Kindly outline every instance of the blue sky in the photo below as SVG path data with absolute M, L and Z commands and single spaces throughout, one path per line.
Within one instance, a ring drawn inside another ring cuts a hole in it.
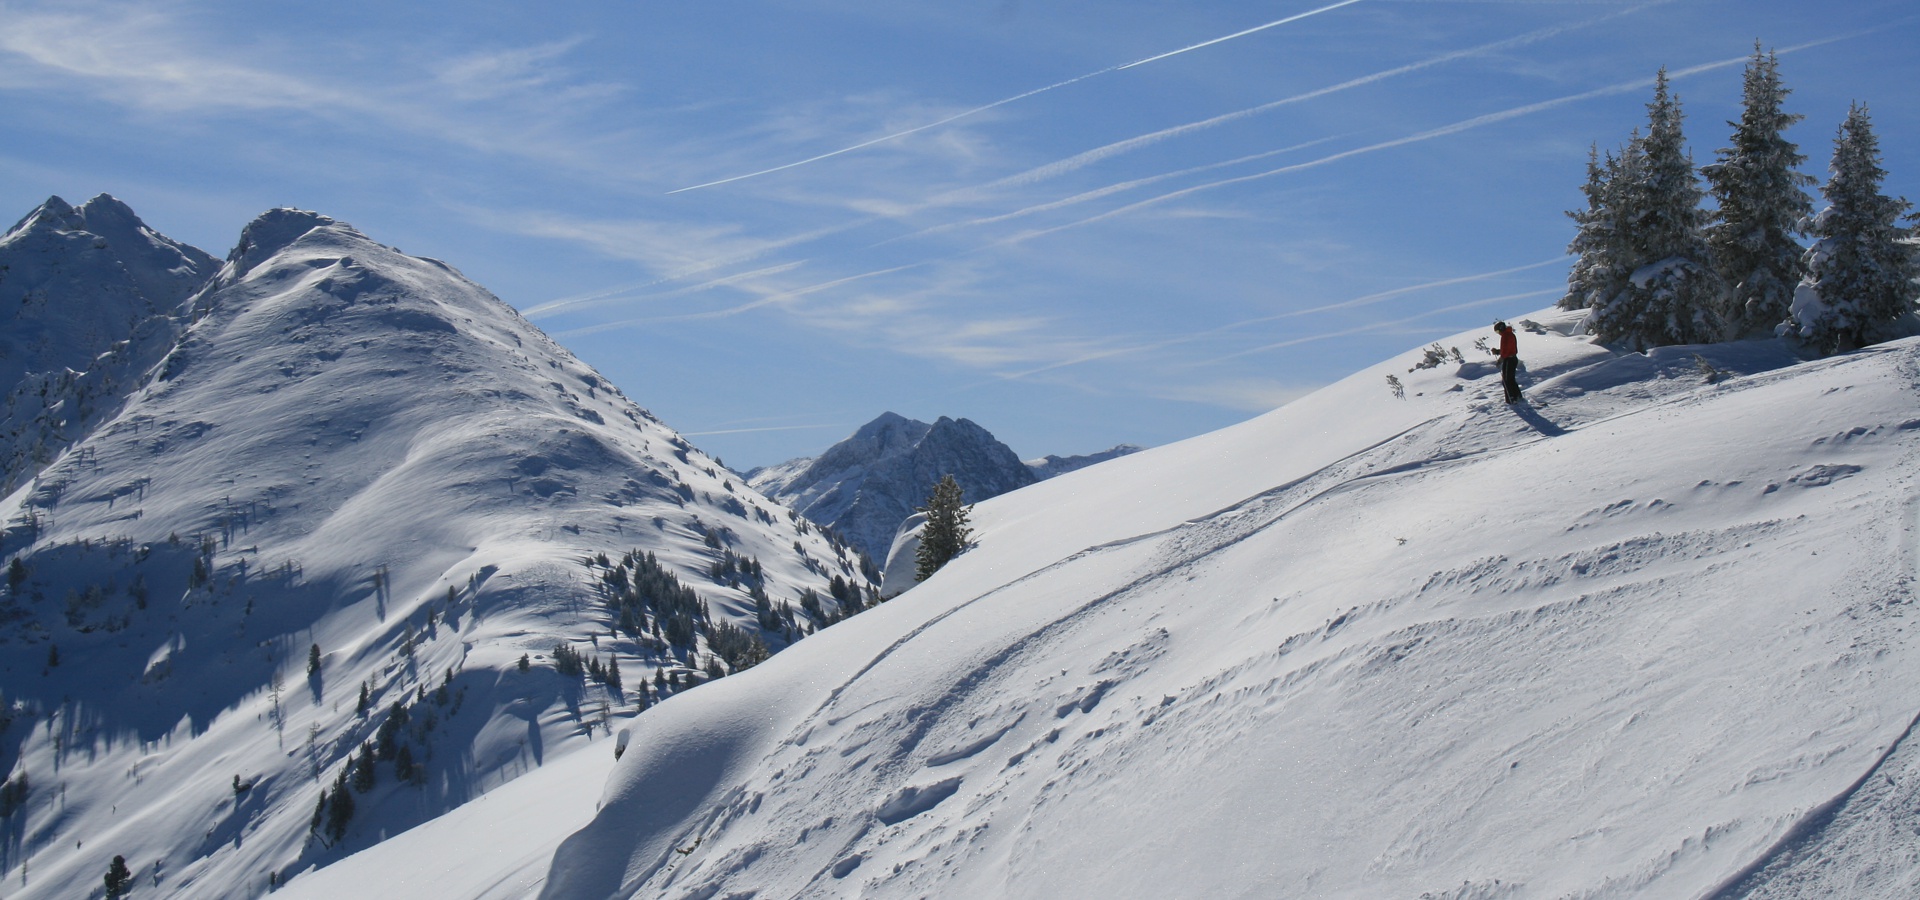
M 1166 442 L 1231 424 L 1405 348 L 1552 304 L 1565 280 L 1565 248 L 1589 145 L 1616 146 L 1641 122 L 1657 68 L 1673 70 L 1696 160 L 1709 161 L 1738 112 L 1740 70 L 1756 39 L 1779 50 L 1808 172 L 1823 177 L 1834 131 L 1854 99 L 1871 105 L 1893 193 L 1920 197 L 1920 12 L 1907 0 L 1803 2 L 1536 0 L 1355 0 L 1262 2 L 747 0 L 743 2 L 414 3 L 0 2 L 0 215 L 16 218 L 53 193 L 76 203 L 103 191 L 127 200 L 154 228 L 223 256 L 247 221 L 274 205 L 318 209 L 410 253 L 442 258 L 498 294 L 695 442 L 741 469 L 818 451 L 881 412 L 973 418 L 1027 456 Z

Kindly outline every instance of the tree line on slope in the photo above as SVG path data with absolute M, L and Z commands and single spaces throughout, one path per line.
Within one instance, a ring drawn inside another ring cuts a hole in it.
M 1660 70 L 1645 135 L 1636 130 L 1617 152 L 1591 151 L 1584 188 L 1588 208 L 1567 213 L 1578 227 L 1568 251 L 1577 257 L 1560 308 L 1590 310 L 1588 327 L 1600 340 L 1642 350 L 1655 346 L 1735 340 L 1766 333 L 1798 338 L 1823 354 L 1853 349 L 1889 337 L 1894 322 L 1914 309 L 1919 273 L 1911 228 L 1901 224 L 1911 205 L 1880 193 L 1885 174 L 1866 105 L 1855 103 L 1839 130 L 1823 196 L 1829 205 L 1816 215 L 1806 189 L 1816 181 L 1795 168 L 1807 159 L 1784 132 L 1804 116 L 1783 111 L 1786 95 L 1775 55 L 1756 48 L 1743 80 L 1743 114 L 1715 162 L 1696 171 L 1684 141 L 1680 103 Z M 1717 206 L 1709 211 L 1701 205 L 1710 192 Z M 1802 233 L 1812 238 L 1811 247 L 1798 242 Z

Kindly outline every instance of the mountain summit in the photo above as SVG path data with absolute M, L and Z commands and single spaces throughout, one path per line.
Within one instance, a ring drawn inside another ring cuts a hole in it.
M 1012 450 L 971 420 L 942 417 L 930 425 L 887 412 L 819 456 L 749 473 L 749 484 L 793 507 L 811 520 L 833 528 L 876 563 L 883 563 L 896 530 L 943 475 L 952 474 L 963 487 L 967 502 L 975 502 L 1034 483 L 1037 478 Z
M 219 264 L 205 252 L 157 234 L 117 199 L 103 193 L 75 209 L 56 195 L 35 209 L 0 238 L 0 434 L 0 493 L 10 492 L 67 449 L 101 415 L 119 406 L 120 383 L 166 348 L 177 332 L 171 314 L 209 279 Z
M 273 209 L 249 224 L 223 266 L 150 232 L 120 204 L 99 199 L 75 211 L 49 200 L 0 244 L 15 264 L 3 287 L 27 284 L 48 334 L 76 334 L 95 313 L 98 284 L 137 327 L 114 329 L 106 353 L 32 359 L 66 373 L 26 372 L 48 388 L 36 420 L 59 434 L 8 476 L 21 485 L 0 504 L 0 550 L 10 566 L 0 598 L 0 837 L 0 860 L 10 897 L 77 896 L 98 885 L 107 858 L 124 855 L 143 890 L 172 897 L 250 896 L 428 819 L 605 736 L 630 714 L 689 687 L 746 668 L 846 611 L 827 595 L 834 580 L 863 584 L 847 550 L 742 483 L 490 294 L 444 263 L 404 255 L 325 215 Z
M 1127 444 L 1097 454 L 1071 457 L 1051 456 L 1025 463 L 987 430 L 969 420 L 941 417 L 931 425 L 887 411 L 816 458 L 803 458 L 749 472 L 746 477 L 754 487 L 790 505 L 812 520 L 836 530 L 878 566 L 885 563 L 896 533 L 943 475 L 953 475 L 964 491 L 966 503 L 977 502 L 1068 472 L 1140 450 Z

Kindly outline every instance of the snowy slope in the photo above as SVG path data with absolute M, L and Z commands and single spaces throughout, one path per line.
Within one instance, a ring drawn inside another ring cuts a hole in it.
M 1920 658 L 1907 631 L 1920 524 L 1920 341 L 1804 364 L 1772 341 L 1619 356 L 1574 336 L 1568 316 L 1545 312 L 1522 342 L 1539 410 L 1498 405 L 1492 367 L 1478 362 L 1411 371 L 1421 353 L 1392 360 L 1246 424 L 1064 476 L 977 506 L 978 547 L 908 594 L 809 640 L 757 669 L 641 715 L 592 822 L 560 846 L 543 897 L 1158 897 L 1162 896 L 1487 897 L 1910 896 L 1920 885 L 1919 771 L 1909 734 L 1920 705 Z M 1406 383 L 1406 400 L 1388 393 L 1387 373 Z
M 0 593 L 0 680 L 9 720 L 0 729 L 0 771 L 9 788 L 28 777 L 22 802 L 0 792 L 0 867 L 7 897 L 70 897 L 97 891 L 111 856 L 123 855 L 152 896 L 244 897 L 365 848 L 586 745 L 604 746 L 605 734 L 657 692 L 641 682 L 662 665 L 683 682 L 706 663 L 709 646 L 670 648 L 651 635 L 615 634 L 594 556 L 646 552 L 709 602 L 714 619 L 758 631 L 748 584 L 708 572 L 727 556 L 759 560 L 772 599 L 788 604 L 837 575 L 856 578 L 852 560 L 794 515 L 746 487 L 493 297 L 441 262 L 405 256 L 324 215 L 275 209 L 250 224 L 225 264 L 174 323 L 122 355 L 151 361 L 75 444 L 0 504 L 0 550 L 24 576 Z M 396 783 L 397 763 L 383 758 L 339 845 L 310 836 L 314 804 L 350 755 L 374 742 L 399 708 L 408 722 L 392 730 L 420 770 L 416 784 Z M 559 642 L 596 661 L 620 660 L 628 671 L 624 692 L 559 675 L 550 651 Z M 308 650 L 317 645 L 322 665 L 309 676 Z

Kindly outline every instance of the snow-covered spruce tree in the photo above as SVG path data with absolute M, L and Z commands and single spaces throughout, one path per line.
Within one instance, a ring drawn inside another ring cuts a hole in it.
M 1619 257 L 1631 267 L 1625 290 L 1593 307 L 1587 325 L 1602 341 L 1622 343 L 1639 350 L 1662 345 L 1701 343 L 1718 339 L 1722 329 L 1718 314 L 1722 285 L 1712 266 L 1704 234 L 1706 214 L 1699 206 L 1703 195 L 1684 138 L 1679 100 L 1670 91 L 1664 67 L 1657 76 L 1655 99 L 1649 106 L 1649 133 L 1628 142 L 1607 182 L 1606 199 L 1619 224 Z
M 1593 308 L 1606 304 L 1626 289 L 1632 268 L 1624 261 L 1618 210 L 1610 195 L 1622 162 L 1609 153 L 1603 161 L 1596 146 L 1590 149 L 1586 184 L 1581 189 L 1588 202 L 1588 208 L 1565 213 L 1576 223 L 1576 233 L 1567 250 L 1577 258 L 1568 276 L 1568 291 L 1557 304 L 1560 308 L 1573 310 Z
M 963 490 L 949 473 L 934 487 L 925 506 L 916 508 L 927 516 L 916 555 L 916 581 L 924 580 L 966 549 L 971 533 L 969 522 L 970 506 L 963 504 Z
M 1783 133 L 1803 116 L 1784 112 L 1782 106 L 1789 91 L 1782 85 L 1774 53 L 1761 53 L 1759 43 L 1745 71 L 1742 118 L 1733 125 L 1731 146 L 1718 151 L 1717 162 L 1702 169 L 1719 208 L 1706 234 L 1717 270 L 1727 289 L 1724 317 L 1731 336 L 1739 337 L 1758 329 L 1771 331 L 1786 318 L 1795 287 L 1800 278 L 1803 249 L 1796 237 L 1804 220 L 1812 213 L 1812 201 L 1806 190 L 1816 180 L 1795 169 L 1807 159 Z
M 1829 179 L 1822 192 L 1829 205 L 1810 220 L 1806 230 L 1816 239 L 1804 256 L 1805 276 L 1798 286 L 1782 334 L 1795 335 L 1825 353 L 1854 349 L 1881 339 L 1888 325 L 1914 308 L 1920 271 L 1907 241 L 1913 232 L 1898 223 L 1910 206 L 1904 199 L 1889 198 L 1880 191 L 1885 174 L 1866 106 L 1854 104 L 1836 139 Z

